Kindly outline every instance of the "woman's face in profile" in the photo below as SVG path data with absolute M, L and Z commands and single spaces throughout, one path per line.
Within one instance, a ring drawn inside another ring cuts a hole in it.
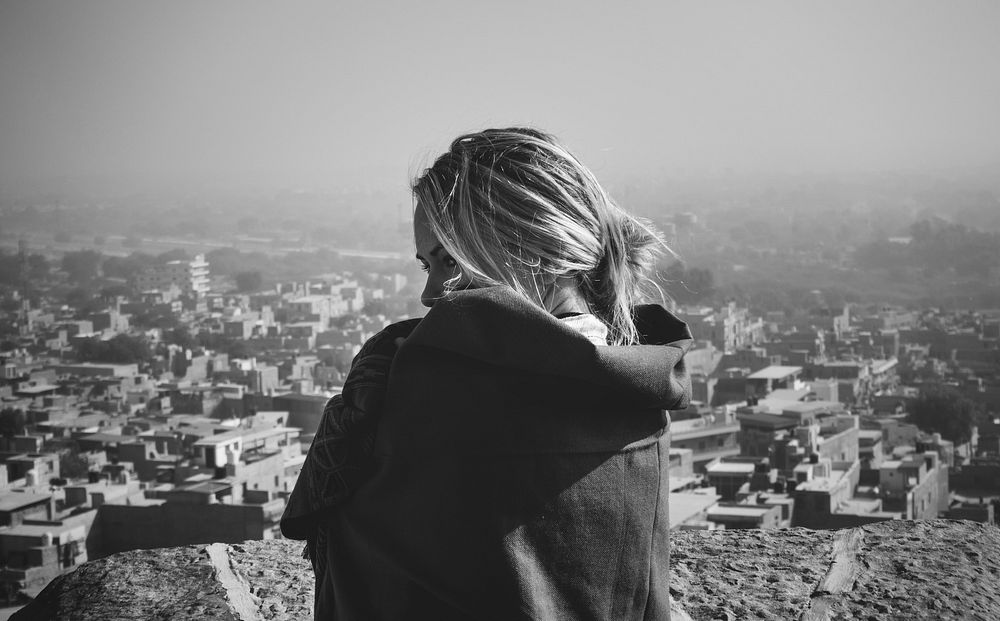
M 456 261 L 449 255 L 433 232 L 423 209 L 418 206 L 414 214 L 414 237 L 416 249 L 416 257 L 426 275 L 426 283 L 421 296 L 421 301 L 424 306 L 430 307 L 446 293 L 445 283 L 457 275 L 459 271 Z M 469 285 L 464 276 L 452 289 L 462 289 Z

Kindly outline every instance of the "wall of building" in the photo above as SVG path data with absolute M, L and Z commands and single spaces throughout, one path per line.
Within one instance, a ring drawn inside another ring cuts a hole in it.
M 969 490 L 976 490 L 987 493 L 1000 493 L 1000 464 L 968 464 L 952 470 L 949 473 L 950 489 L 958 491 Z
M 832 436 L 821 438 L 817 448 L 821 459 L 829 459 L 832 461 L 854 461 L 858 459 L 858 428 L 852 428 L 843 431 Z
M 167 503 L 150 506 L 104 505 L 99 508 L 98 515 L 102 536 L 102 555 L 120 551 L 216 542 L 235 543 L 250 539 L 263 539 L 272 537 L 271 531 L 284 506 L 284 500 L 279 500 L 263 505 L 243 505 Z
M 276 395 L 272 401 L 274 409 L 289 412 L 287 426 L 301 429 L 303 435 L 314 434 L 318 428 L 327 399 L 327 397 L 298 395 Z

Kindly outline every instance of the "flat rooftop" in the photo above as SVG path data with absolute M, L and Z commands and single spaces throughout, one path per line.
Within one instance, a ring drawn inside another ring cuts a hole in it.
M 843 411 L 843 405 L 837 401 L 817 400 L 812 401 L 796 402 L 785 406 L 785 410 L 796 412 L 833 411 Z
M 707 515 L 709 518 L 716 517 L 743 517 L 754 518 L 762 516 L 774 508 L 767 506 L 761 506 L 747 505 L 733 506 L 729 506 L 717 506 L 708 510 Z
M 192 485 L 178 488 L 174 491 L 183 492 L 195 492 L 209 494 L 213 494 L 230 489 L 234 486 L 231 482 L 217 481 L 203 481 Z
M 4 535 L 9 536 L 36 537 L 40 538 L 47 534 L 56 536 L 79 527 L 80 525 L 46 525 L 20 524 L 0 531 L 0 536 Z
M 756 464 L 743 462 L 721 462 L 709 465 L 705 470 L 709 475 L 714 474 L 753 474 Z
M 894 357 L 890 359 L 872 360 L 871 365 L 873 375 L 885 372 L 897 366 L 898 362 Z
M 79 440 L 94 441 L 105 443 L 133 443 L 141 440 L 139 437 L 133 436 L 124 436 L 119 434 L 97 433 L 85 435 L 80 437 Z
M 746 379 L 783 379 L 802 371 L 802 367 L 798 366 L 793 366 L 771 365 L 749 375 Z
M 42 385 L 28 386 L 18 389 L 14 392 L 21 395 L 36 395 L 43 394 L 57 390 L 59 386 L 44 384 L 40 384 Z
M 773 414 L 760 412 L 754 413 L 738 413 L 737 418 L 741 424 L 746 423 L 751 426 L 762 426 L 769 427 L 776 430 L 791 428 L 798 426 L 798 421 L 789 416 L 783 416 L 779 414 Z
M 27 492 L 23 493 L 13 492 L 0 495 L 0 512 L 8 512 L 13 511 L 36 504 L 49 501 L 53 497 L 49 494 L 38 494 Z
M 249 442 L 260 439 L 293 432 L 298 432 L 299 428 L 293 428 L 281 426 L 272 427 L 260 426 L 262 427 L 244 428 L 239 428 L 205 437 L 195 442 L 194 446 L 214 446 L 225 443 L 238 438 L 242 438 L 244 442 Z
M 779 389 L 771 391 L 767 396 L 767 399 L 771 400 L 800 402 L 812 392 L 812 388 L 803 388 L 801 389 Z
M 670 507 L 669 516 L 670 528 L 675 528 L 692 517 L 708 509 L 717 503 L 721 496 L 714 494 L 688 493 L 681 492 L 672 492 L 670 495 Z

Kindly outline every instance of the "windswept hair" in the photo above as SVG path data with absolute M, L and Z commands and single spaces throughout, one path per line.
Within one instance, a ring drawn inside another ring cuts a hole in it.
M 624 211 L 614 203 L 589 170 L 552 136 L 536 129 L 516 127 L 503 129 L 490 129 L 461 136 L 452 142 L 449 149 L 415 180 L 412 187 L 417 207 L 423 209 L 438 240 L 457 263 L 462 274 L 445 284 L 453 286 L 465 275 L 477 286 L 506 284 L 543 307 L 545 295 L 559 278 L 575 278 L 591 311 L 608 326 L 611 344 L 636 344 L 639 339 L 631 309 L 653 291 L 663 295 L 649 277 L 660 254 L 671 251 L 651 224 Z

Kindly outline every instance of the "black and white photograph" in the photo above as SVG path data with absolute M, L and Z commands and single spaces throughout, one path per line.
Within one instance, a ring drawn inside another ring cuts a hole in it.
M 1000 4 L 994 0 L 713 1 L 483 0 L 0 0 L 0 620 L 453 621 L 1000 620 Z

